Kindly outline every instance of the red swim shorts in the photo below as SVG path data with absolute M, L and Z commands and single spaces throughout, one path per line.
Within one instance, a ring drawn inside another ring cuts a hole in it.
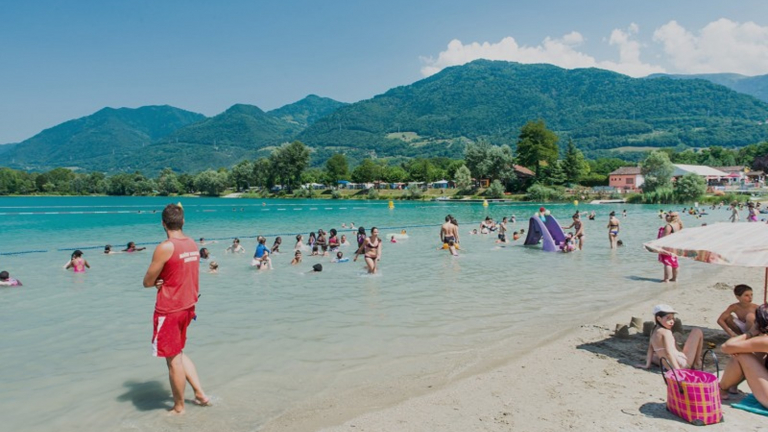
M 153 335 L 152 340 L 153 356 L 160 357 L 171 357 L 181 353 L 185 346 L 186 338 L 186 331 L 188 326 L 195 317 L 195 306 L 188 309 L 168 314 L 161 314 L 155 311 L 153 319 Z

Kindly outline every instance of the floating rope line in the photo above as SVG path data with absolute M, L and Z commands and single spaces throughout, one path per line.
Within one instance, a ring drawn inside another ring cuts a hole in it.
M 256 235 L 236 236 L 227 237 L 207 238 L 206 241 L 217 241 L 232 240 L 236 238 L 243 239 L 254 239 L 260 236 L 267 237 L 271 237 L 294 236 L 300 234 L 304 235 L 306 232 L 284 232 L 282 233 L 269 233 Z M 414 224 L 410 225 L 390 226 L 376 227 L 382 230 L 407 229 L 416 228 L 438 227 L 442 224 Z M 96 246 L 78 246 L 58 248 L 54 250 L 61 252 L 66 251 L 103 249 L 104 245 Z M 5 252 L 0 252 L 0 256 L 7 255 L 17 255 L 39 253 L 45 253 L 50 252 L 47 250 L 29 250 L 25 251 Z M 337 233 L 357 233 L 357 228 L 348 228 L 346 229 L 337 229 Z M 156 241 L 154 242 L 136 242 L 136 246 L 146 246 L 160 244 Z M 477 224 L 481 222 L 478 221 L 466 222 L 467 225 Z M 204 248 L 206 245 L 202 245 Z

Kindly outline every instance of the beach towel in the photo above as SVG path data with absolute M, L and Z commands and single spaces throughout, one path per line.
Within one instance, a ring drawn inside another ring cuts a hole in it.
M 747 411 L 753 413 L 765 416 L 768 416 L 768 409 L 758 402 L 754 395 L 750 394 L 739 402 L 731 404 L 731 407 Z
M 711 373 L 692 369 L 675 369 L 662 357 L 662 372 L 667 388 L 667 410 L 693 425 L 707 425 L 721 422 L 723 416 L 718 377 Z

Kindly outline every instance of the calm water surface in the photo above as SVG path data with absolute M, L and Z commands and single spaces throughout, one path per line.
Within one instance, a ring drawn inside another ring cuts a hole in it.
M 165 361 L 151 357 L 150 345 L 154 292 L 141 287 L 153 246 L 164 238 L 159 215 L 168 198 L 44 197 L 0 199 L 0 267 L 25 283 L 21 289 L 0 289 L 3 334 L 0 346 L 0 416 L 5 430 L 84 430 L 88 431 L 217 430 L 249 431 L 286 412 L 320 405 L 333 395 L 382 394 L 394 383 L 407 390 L 444 383 L 525 351 L 541 341 L 541 334 L 557 334 L 600 312 L 659 292 L 661 269 L 655 256 L 643 250 L 640 243 L 656 237 L 658 207 L 627 206 L 628 218 L 621 218 L 624 249 L 609 251 L 606 226 L 609 212 L 626 207 L 580 205 L 580 210 L 597 210 L 597 221 L 584 220 L 587 233 L 585 251 L 571 254 L 547 253 L 515 243 L 499 248 L 493 235 L 468 235 L 487 214 L 496 219 L 515 214 L 519 220 L 510 230 L 524 229 L 539 204 L 461 204 L 397 202 L 393 211 L 384 202 L 184 199 L 187 235 L 219 240 L 208 246 L 221 266 L 219 275 L 201 273 L 198 319 L 190 327 L 186 353 L 195 361 L 204 386 L 217 405 L 209 410 L 190 406 L 181 420 L 162 415 L 171 404 Z M 301 266 L 290 266 L 295 234 L 333 228 L 352 222 L 366 227 L 377 226 L 384 235 L 406 229 L 410 237 L 395 244 L 384 243 L 380 275 L 366 276 L 362 263 L 331 264 L 329 258 L 306 257 Z M 257 272 L 248 267 L 257 235 L 283 236 L 283 253 L 274 257 L 274 271 Z M 453 258 L 438 248 L 438 226 L 449 212 L 460 222 L 461 257 Z M 62 269 L 74 248 L 83 249 L 92 269 L 77 276 Z M 106 256 L 100 253 L 105 243 L 121 249 L 129 240 L 148 246 L 147 252 Z M 684 261 L 682 278 L 704 277 L 716 273 L 716 267 Z M 698 221 L 687 215 L 683 220 L 688 226 L 727 220 L 728 213 L 721 209 Z M 547 205 L 562 224 L 570 223 L 574 205 Z M 229 256 L 223 252 L 233 237 L 240 237 L 249 253 Z M 313 263 L 325 265 L 322 274 L 307 274 Z

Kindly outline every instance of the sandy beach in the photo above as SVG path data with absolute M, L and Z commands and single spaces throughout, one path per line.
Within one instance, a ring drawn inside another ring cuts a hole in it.
M 597 311 L 594 319 L 545 343 L 538 348 L 483 373 L 460 379 L 438 389 L 425 389 L 425 393 L 387 406 L 386 401 L 398 397 L 398 388 L 380 396 L 380 407 L 360 406 L 355 400 L 331 399 L 323 407 L 282 416 L 267 424 L 263 430 L 321 430 L 325 432 L 352 431 L 560 431 L 564 430 L 605 431 L 700 430 L 667 412 L 665 408 L 666 389 L 658 370 L 645 371 L 632 366 L 644 360 L 648 339 L 639 332 L 627 338 L 614 337 L 615 324 L 628 324 L 633 316 L 650 322 L 652 306 L 666 302 L 679 310 L 686 336 L 692 326 L 701 328 L 705 334 L 705 341 L 717 344 L 722 369 L 729 359 L 719 351 L 719 346 L 727 338 L 716 322 L 717 317 L 734 299 L 731 289 L 735 283 L 748 283 L 755 289 L 755 302 L 762 300 L 763 274 L 761 269 L 723 268 L 716 277 L 702 282 L 683 270 L 681 282 L 660 287 L 661 292 L 611 311 Z M 707 430 L 736 431 L 759 430 L 766 418 L 730 407 L 724 401 L 724 423 L 709 426 Z M 542 326 L 543 336 L 560 331 L 555 323 Z M 739 389 L 749 393 L 746 382 Z M 617 289 L 627 281 L 618 281 Z

